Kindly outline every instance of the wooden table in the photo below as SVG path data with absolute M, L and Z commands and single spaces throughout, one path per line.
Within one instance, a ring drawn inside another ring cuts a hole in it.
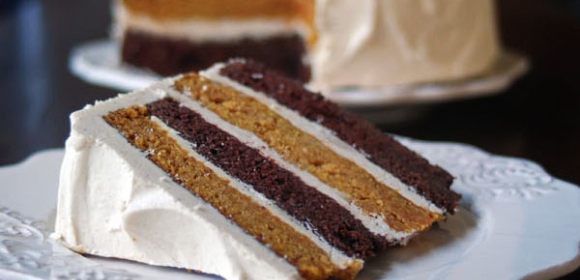
M 529 159 L 539 163 L 555 177 L 580 185 L 580 18 L 540 0 L 500 0 L 498 7 L 503 42 L 506 47 L 527 55 L 532 63 L 531 71 L 507 90 L 498 95 L 429 106 L 420 119 L 381 126 L 385 131 L 429 141 L 448 141 L 472 144 L 492 153 Z M 61 147 L 69 132 L 68 115 L 88 103 L 116 95 L 115 91 L 90 85 L 71 75 L 67 65 L 69 52 L 72 47 L 87 41 L 107 37 L 110 26 L 109 4 L 102 0 L 80 0 L 74 1 L 52 0 L 7 0 L 0 3 L 0 91 L 3 99 L 0 103 L 0 165 L 16 163 L 38 150 Z M 580 270 L 576 271 L 561 279 L 573 279 L 580 276 Z

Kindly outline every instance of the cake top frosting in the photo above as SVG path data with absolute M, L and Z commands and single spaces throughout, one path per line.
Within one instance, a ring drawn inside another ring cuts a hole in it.
M 360 1 L 338 0 L 317 0 L 316 5 L 316 26 L 318 34 L 318 40 L 311 54 L 314 86 L 325 89 L 349 86 L 374 87 L 419 83 L 426 81 L 455 80 L 479 74 L 493 64 L 499 49 L 496 27 L 494 4 L 493 0 L 374 0 Z
M 180 40 L 189 40 L 195 43 L 206 42 L 235 43 L 246 38 L 258 40 L 297 33 L 302 37 L 308 50 L 306 57 L 294 58 L 310 66 L 312 75 L 312 86 L 325 91 L 348 87 L 371 88 L 465 79 L 481 74 L 495 63 L 500 50 L 495 15 L 494 0 L 368 0 L 362 1 L 340 0 L 298 0 L 284 1 L 262 0 L 247 3 L 243 1 L 123 0 L 116 10 L 116 34 L 121 34 L 128 29 L 135 30 L 162 37 L 166 36 Z

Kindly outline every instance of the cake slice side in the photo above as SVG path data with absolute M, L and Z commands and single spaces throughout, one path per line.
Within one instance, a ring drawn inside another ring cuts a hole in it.
M 322 182 L 336 189 L 352 204 L 363 209 L 367 215 L 379 217 L 394 230 L 411 233 L 427 229 L 434 222 L 442 217 L 417 205 L 400 195 L 397 191 L 385 186 L 360 166 L 329 148 L 324 143 L 295 125 L 278 113 L 282 108 L 272 109 L 256 99 L 230 87 L 222 86 L 196 74 L 189 74 L 176 81 L 175 87 L 205 108 L 213 112 L 223 119 L 242 129 L 253 133 L 279 154 L 287 161 L 301 169 L 306 171 L 317 177 Z
M 174 161 L 180 156 L 168 156 L 171 140 L 161 140 L 162 132 L 148 140 L 147 133 L 155 132 L 154 125 L 166 130 L 160 121 L 154 117 L 139 118 L 140 111 L 147 111 L 146 105 L 171 96 L 171 90 L 164 86 L 157 86 L 148 90 L 123 96 L 113 100 L 98 104 L 92 108 L 73 114 L 73 132 L 67 143 L 67 156 L 62 171 L 56 234 L 64 244 L 80 252 L 129 259 L 157 265 L 178 266 L 237 279 L 243 275 L 265 275 L 279 279 L 292 279 L 298 275 L 307 279 L 334 277 L 345 279 L 353 278 L 362 267 L 362 261 L 342 256 L 339 250 L 321 244 L 321 239 L 312 233 L 307 234 L 295 223 L 289 227 L 278 221 L 273 222 L 275 231 L 269 238 L 262 227 L 252 233 L 252 222 L 260 221 L 267 225 L 267 219 L 279 219 L 280 214 L 267 218 L 255 216 L 264 211 L 271 213 L 273 206 L 264 201 L 253 211 L 223 212 L 219 205 L 248 210 L 256 203 L 252 202 L 244 206 L 233 206 L 246 200 L 240 197 L 232 198 L 235 202 L 211 204 L 212 196 L 231 194 L 232 190 L 217 192 L 201 199 L 183 194 L 182 180 L 191 175 L 183 162 L 176 170 L 170 166 L 161 167 L 165 162 Z M 114 110 L 146 124 L 146 127 L 122 128 L 122 121 L 116 122 Z M 202 177 L 209 176 L 205 170 L 185 186 L 189 191 L 219 181 L 219 176 L 203 183 Z M 191 251 L 175 246 L 175 240 L 169 241 L 168 236 L 182 239 L 184 246 L 191 246 Z M 224 260 L 216 264 L 199 260 L 204 255 L 211 258 Z M 170 226 L 169 221 L 177 222 L 171 227 L 177 230 L 164 233 L 160 225 Z M 209 249 L 208 236 L 212 243 L 224 245 L 213 250 Z M 276 243 L 285 236 L 286 241 L 279 247 Z M 143 146 L 137 150 L 134 146 L 152 144 L 161 146 Z M 232 216 L 240 227 L 233 226 L 231 220 Z M 151 159 L 160 155 L 164 156 L 150 162 L 145 158 Z M 310 255 L 319 257 L 315 260 L 307 260 Z M 177 137 L 178 132 L 168 134 L 173 138 Z M 230 186 L 236 178 L 228 178 Z M 254 218 L 246 217 L 247 213 L 252 213 Z M 111 124 L 119 125 L 116 129 L 112 129 Z M 172 244 L 163 249 L 158 246 Z M 213 187 L 225 186 L 223 182 Z M 297 229 L 299 234 L 289 234 Z M 226 231 L 215 236 L 216 231 Z M 255 268 L 256 263 L 260 263 L 260 269 Z M 229 226 L 219 228 L 223 223 Z M 228 232 L 236 233 L 230 237 Z M 247 267 L 248 262 L 255 262 Z
M 209 76 L 214 77 L 224 84 L 241 84 L 254 91 L 260 92 L 272 99 L 270 103 L 277 103 L 294 111 L 299 115 L 309 120 L 314 126 L 318 125 L 329 130 L 331 134 L 365 156 L 367 161 L 392 174 L 397 179 L 390 184 L 396 186 L 401 185 L 397 180 L 410 187 L 410 190 L 426 198 L 433 205 L 427 205 L 429 209 L 441 213 L 447 212 L 452 213 L 456 210 L 460 195 L 450 190 L 453 178 L 449 173 L 437 166 L 432 165 L 425 159 L 398 142 L 391 136 L 384 133 L 364 119 L 349 112 L 327 100 L 321 95 L 310 91 L 303 87 L 301 83 L 281 75 L 265 67 L 261 64 L 250 60 L 235 60 L 230 63 L 223 65 L 217 65 L 205 72 Z M 330 135 L 328 143 L 337 142 Z M 413 199 L 419 201 L 419 197 L 408 194 Z M 402 192 L 404 187 L 397 187 Z
M 390 245 L 402 243 L 445 217 L 445 209 L 426 199 L 393 171 L 378 165 L 365 150 L 341 136 L 340 129 L 324 125 L 324 120 L 311 120 L 291 103 L 282 103 L 274 94 L 256 90 L 221 74 L 222 70 L 243 61 L 235 61 L 229 64 L 217 66 L 200 74 L 192 73 L 165 80 L 148 88 L 89 106 L 71 116 L 72 127 L 62 170 L 55 236 L 70 248 L 83 253 L 122 258 L 158 265 L 180 267 L 223 276 L 229 279 L 249 278 L 286 279 L 353 279 L 365 261 Z M 242 67 L 239 71 L 253 79 L 265 79 L 267 87 L 283 89 L 291 84 L 290 94 L 303 93 L 305 89 L 289 80 L 277 80 L 278 75 Z M 313 103 L 311 108 L 332 112 Z M 332 120 L 349 115 L 340 112 Z M 315 95 L 306 91 L 307 99 Z

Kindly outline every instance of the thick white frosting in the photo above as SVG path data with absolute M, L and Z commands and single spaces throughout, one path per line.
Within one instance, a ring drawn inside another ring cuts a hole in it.
M 497 40 L 494 5 L 492 0 L 364 0 L 360 1 L 342 0 L 317 0 L 316 8 L 317 16 L 318 42 L 311 52 L 311 59 L 313 78 L 313 85 L 319 89 L 329 89 L 348 86 L 377 87 L 459 79 L 479 74 L 486 69 L 494 62 L 499 49 Z
M 212 207 L 173 182 L 165 172 L 143 157 L 142 153 L 130 145 L 118 132 L 103 121 L 100 117 L 110 111 L 136 104 L 145 104 L 165 96 L 165 88 L 172 82 L 166 81 L 144 92 L 139 92 L 95 105 L 91 110 L 78 111 L 71 116 L 72 127 L 71 134 L 66 143 L 66 151 L 61 170 L 57 216 L 54 237 L 70 248 L 84 253 L 128 259 L 155 265 L 193 269 L 222 276 L 228 279 L 300 279 L 296 269 L 225 218 Z

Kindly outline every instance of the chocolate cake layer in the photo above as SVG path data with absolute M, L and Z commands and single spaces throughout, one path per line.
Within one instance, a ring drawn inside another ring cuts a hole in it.
M 294 35 L 256 39 L 245 39 L 220 42 L 195 42 L 185 39 L 173 39 L 157 36 L 136 31 L 128 30 L 124 36 L 121 53 L 124 62 L 140 67 L 149 69 L 159 74 L 166 76 L 204 69 L 218 62 L 227 60 L 231 58 L 250 58 L 260 61 L 277 70 L 301 81 L 308 81 L 310 77 L 310 70 L 308 66 L 303 64 L 302 59 L 306 52 L 304 40 L 299 35 Z
M 233 177 L 249 185 L 269 199 L 275 201 L 277 205 L 302 223 L 306 224 L 325 239 L 329 243 L 349 256 L 367 259 L 375 255 L 377 251 L 385 248 L 389 245 L 385 239 L 372 233 L 346 209 L 340 206 L 337 202 L 308 185 L 295 175 L 264 156 L 257 150 L 249 147 L 236 138 L 212 124 L 208 123 L 197 113 L 171 99 L 164 99 L 147 105 L 148 109 L 153 116 L 157 117 L 173 129 L 179 132 L 181 137 L 191 142 L 191 148 Z
M 190 73 L 175 81 L 175 86 L 179 92 L 184 93 L 204 107 L 212 111 L 223 119 L 240 128 L 251 132 L 279 154 L 286 161 L 310 173 L 327 185 L 337 190 L 349 201 L 362 208 L 366 214 L 380 216 L 394 231 L 411 232 L 425 230 L 435 221 L 442 219 L 442 216 L 418 206 L 394 190 L 381 183 L 364 169 L 350 160 L 339 155 L 315 137 L 296 127 L 289 121 L 270 108 L 254 98 L 239 92 L 232 88 L 216 84 L 206 78 L 194 73 Z
M 296 111 L 301 115 L 310 120 L 321 124 L 336 133 L 339 138 L 368 155 L 369 160 L 388 171 L 405 183 L 415 188 L 418 193 L 424 196 L 438 206 L 452 213 L 455 211 L 460 195 L 450 190 L 453 177 L 440 167 L 432 165 L 425 159 L 398 142 L 391 136 L 384 133 L 362 118 L 341 108 L 337 104 L 327 101 L 323 96 L 304 89 L 301 83 L 282 76 L 273 71 L 266 69 L 262 64 L 251 61 L 232 63 L 221 69 L 220 73 L 239 83 L 266 94 L 280 103 Z
M 144 106 L 117 110 L 104 116 L 105 121 L 115 128 L 134 146 L 142 151 L 155 164 L 166 172 L 176 183 L 181 185 L 197 196 L 209 203 L 220 212 L 279 255 L 295 266 L 303 277 L 314 279 L 324 279 L 333 277 L 346 278 L 353 278 L 357 271 L 361 269 L 361 264 L 355 261 L 343 270 L 332 262 L 330 256 L 307 237 L 299 232 L 250 198 L 232 187 L 227 179 L 221 178 L 201 162 L 190 156 L 188 151 L 184 148 L 162 128 L 151 120 L 149 111 Z

